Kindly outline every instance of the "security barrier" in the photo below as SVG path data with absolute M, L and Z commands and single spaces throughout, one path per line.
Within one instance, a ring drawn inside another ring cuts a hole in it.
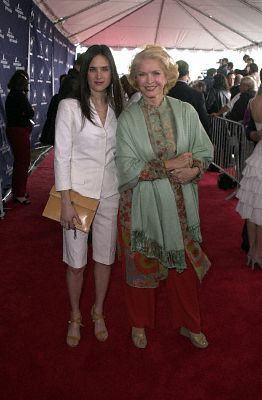
M 217 117 L 210 117 L 211 122 L 210 135 L 211 140 L 214 146 L 214 159 L 213 163 L 220 171 L 225 173 L 238 183 L 240 181 L 245 164 L 245 161 L 253 151 L 254 146 L 253 142 L 247 140 L 244 126 L 240 123 L 225 118 Z

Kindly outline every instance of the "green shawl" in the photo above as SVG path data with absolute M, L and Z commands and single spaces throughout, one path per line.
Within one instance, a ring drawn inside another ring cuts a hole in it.
M 151 181 L 139 181 L 140 173 L 149 161 L 157 158 L 151 146 L 143 113 L 138 103 L 132 103 L 119 117 L 117 132 L 117 145 L 116 158 L 118 173 L 120 193 L 128 189 L 133 188 L 132 201 L 132 218 L 131 251 L 139 252 L 150 258 L 157 258 L 162 265 L 169 268 L 175 268 L 179 271 L 183 271 L 186 267 L 183 238 L 174 193 L 168 178 Z M 173 111 L 176 125 L 176 140 L 177 152 L 174 157 L 184 152 L 192 152 L 193 159 L 203 160 L 205 166 L 211 161 L 213 154 L 213 147 L 211 142 L 200 122 L 197 113 L 191 105 L 166 96 L 164 101 L 168 101 Z M 197 185 L 191 182 L 181 185 L 186 209 L 188 229 L 193 240 L 201 243 L 200 223 L 199 219 Z

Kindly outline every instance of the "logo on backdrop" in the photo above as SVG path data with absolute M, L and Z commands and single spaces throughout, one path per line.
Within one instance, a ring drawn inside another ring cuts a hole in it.
M 46 97 L 46 93 L 44 89 L 43 88 L 42 94 L 42 98 L 41 105 L 46 105 L 47 104 Z
M 10 0 L 3 0 L 3 4 L 5 5 L 5 10 L 11 13 L 12 13 L 11 5 L 10 4 Z
M 45 49 L 45 60 L 48 61 L 49 49 L 48 44 L 46 44 Z
M 41 32 L 41 15 L 39 14 L 37 18 L 37 30 L 40 34 Z
M 1 101 L 3 105 L 4 104 L 7 94 L 7 87 L 6 90 L 3 88 L 1 84 L 0 85 L 0 103 Z M 0 114 L 0 129 L 1 127 L 1 126 L 5 126 L 5 121 L 3 117 L 4 113 L 3 110 Z
M 0 149 L 1 153 L 4 154 L 8 152 L 9 152 L 10 148 L 7 142 L 5 141 L 4 140 Z M 9 168 L 11 167 L 9 166 L 8 166 Z
M 35 39 L 35 37 L 33 36 L 31 36 L 30 41 L 30 54 L 32 55 L 34 47 Z
M 0 96 L 3 97 L 5 96 L 5 93 L 2 87 L 1 82 L 0 85 Z M 0 115 L 1 117 L 1 113 Z
M 48 76 L 47 81 L 50 82 L 51 82 L 52 74 L 51 66 L 48 71 Z
M 40 113 L 39 110 L 37 110 L 34 117 L 35 126 L 33 127 L 36 127 L 40 125 L 39 122 L 40 117 Z
M 38 82 L 42 82 L 43 80 L 44 70 L 44 66 L 42 66 L 40 70 Z
M 20 4 L 18 3 L 16 8 L 15 9 L 16 13 L 17 11 L 18 17 L 19 18 L 25 20 L 27 20 L 26 16 L 25 16 L 23 11 L 21 7 L 20 8 Z
M 9 27 L 6 35 L 9 39 L 10 44 L 11 43 L 13 43 L 17 44 L 18 42 L 18 40 L 17 40 L 12 32 L 10 27 Z
M 31 70 L 30 75 L 30 81 L 34 81 L 34 78 L 35 66 L 33 62 L 30 67 L 30 72 Z
M 38 58 L 44 58 L 43 47 L 43 43 L 41 40 L 39 43 L 40 50 L 40 54 L 37 55 Z
M 22 64 L 18 59 L 16 56 L 14 63 L 13 61 L 13 66 L 17 67 L 15 68 L 17 69 L 21 69 L 22 65 Z
M 13 169 L 12 165 L 7 164 L 6 167 L 6 174 L 7 176 L 11 176 L 12 174 Z M 8 145 L 8 152 L 10 150 Z
M 34 89 L 33 92 L 32 106 L 36 106 L 37 104 L 37 96 L 36 89 Z
M 6 59 L 4 54 L 3 53 L 2 58 L 0 62 L 2 65 L 3 69 L 10 69 L 10 65 L 8 61 Z
M 52 26 L 50 26 L 49 31 L 49 33 L 48 40 L 52 42 L 53 40 L 53 31 Z
M 1 115 L 0 116 L 0 133 L 5 127 L 5 122 Z M 4 140 L 3 134 L 2 136 L 2 142 L 5 143 Z M 3 144 L 1 148 L 2 150 L 4 146 Z M 3 149 L 2 151 L 3 154 Z
M 32 9 L 30 18 L 31 24 L 32 22 L 33 22 L 35 17 L 34 13 L 34 9 L 33 11 Z M 32 24 L 31 25 L 32 28 Z
M 42 31 L 44 38 L 46 38 L 47 26 L 47 19 L 44 23 L 43 29 L 43 33 Z

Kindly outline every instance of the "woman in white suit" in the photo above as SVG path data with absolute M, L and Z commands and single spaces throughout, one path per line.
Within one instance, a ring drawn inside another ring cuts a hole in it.
M 92 247 L 93 251 L 95 287 L 96 291 L 94 304 L 91 311 L 91 316 L 94 323 L 94 331 L 96 338 L 100 341 L 105 341 L 109 335 L 104 321 L 103 308 L 110 278 L 111 266 L 115 260 L 116 223 L 119 199 L 115 160 L 115 138 L 117 119 L 123 107 L 121 88 L 114 60 L 109 48 L 104 45 L 93 45 L 84 54 L 79 77 L 79 90 L 75 99 L 65 99 L 60 102 L 56 120 L 55 145 L 55 179 L 56 189 L 61 192 L 61 224 L 63 228 L 63 260 L 67 265 L 67 281 L 71 310 L 71 314 L 66 341 L 69 346 L 74 347 L 79 344 L 82 319 L 80 308 L 80 299 L 82 290 L 84 269 L 87 261 L 88 239 L 88 234 L 74 230 L 74 221 L 80 222 L 77 214 L 70 200 L 70 188 L 85 196 L 99 199 L 99 205 L 92 226 Z

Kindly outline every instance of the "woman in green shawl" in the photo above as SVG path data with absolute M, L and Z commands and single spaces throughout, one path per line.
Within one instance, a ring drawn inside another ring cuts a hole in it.
M 165 280 L 166 288 L 170 305 L 170 314 L 175 328 L 180 328 L 180 333 L 189 338 L 195 347 L 204 348 L 209 346 L 205 336 L 201 331 L 201 326 L 198 295 L 198 285 L 211 264 L 200 247 L 201 237 L 198 204 L 197 183 L 212 159 L 213 147 L 193 107 L 189 104 L 166 96 L 169 89 L 175 84 L 178 75 L 177 68 L 165 50 L 158 46 L 148 46 L 136 55 L 131 66 L 129 79 L 131 84 L 142 93 L 142 98 L 136 103 L 131 104 L 120 116 L 117 131 L 117 164 L 119 179 L 119 189 L 121 194 L 119 216 L 119 245 L 121 261 L 126 275 L 126 299 L 129 318 L 132 329 L 132 341 L 137 348 L 145 348 L 147 344 L 145 328 L 153 328 L 155 324 L 155 312 L 156 290 L 161 280 Z

